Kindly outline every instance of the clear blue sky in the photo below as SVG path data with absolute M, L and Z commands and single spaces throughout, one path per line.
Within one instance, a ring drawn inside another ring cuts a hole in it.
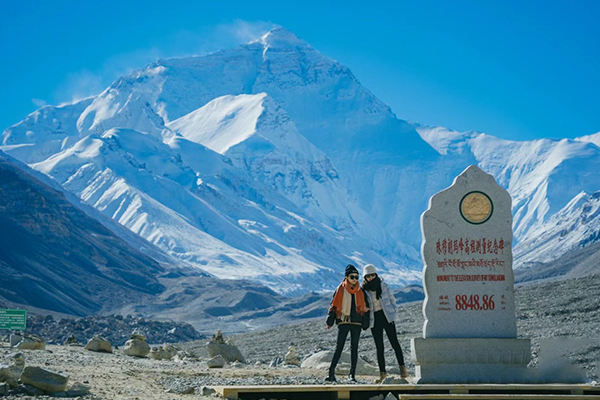
M 273 1 L 94 1 L 32 1 L 3 1 L 0 16 L 0 131 L 21 119 L 42 104 L 56 104 L 100 92 L 119 75 L 144 66 L 157 58 L 205 53 L 247 41 L 275 24 L 285 27 L 326 55 L 348 66 L 362 83 L 390 106 L 400 118 L 431 125 L 440 125 L 459 130 L 477 130 L 508 139 L 525 140 L 542 137 L 573 137 L 600 132 L 600 1 L 449 1 L 352 1 L 336 2 L 310 1 L 297 2 Z

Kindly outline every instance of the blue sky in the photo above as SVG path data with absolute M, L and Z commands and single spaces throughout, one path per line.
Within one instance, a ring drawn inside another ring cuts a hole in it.
M 326 55 L 348 66 L 362 83 L 390 106 L 400 118 L 431 125 L 439 125 L 459 130 L 477 130 L 507 139 L 526 140 L 543 137 L 568 138 L 600 132 L 600 1 L 408 1 L 370 2 L 194 1 L 186 2 L 170 1 L 33 1 L 3 2 L 0 17 L 0 131 L 13 124 L 43 104 L 56 104 L 99 93 L 120 75 L 144 66 L 157 58 L 201 54 L 249 41 L 274 25 L 284 26 Z

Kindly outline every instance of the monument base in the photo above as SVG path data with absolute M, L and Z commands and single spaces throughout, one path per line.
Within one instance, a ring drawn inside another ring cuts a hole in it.
M 429 339 L 415 338 L 411 340 L 412 357 L 416 365 L 415 374 L 416 382 L 420 384 L 431 383 L 530 383 L 537 380 L 534 373 L 527 366 L 531 359 L 531 345 L 529 339 L 463 338 L 458 339 L 434 338 Z

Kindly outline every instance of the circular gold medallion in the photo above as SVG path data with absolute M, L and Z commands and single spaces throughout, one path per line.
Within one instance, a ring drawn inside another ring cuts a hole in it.
M 465 195 L 460 202 L 460 211 L 463 218 L 468 222 L 474 224 L 481 224 L 487 221 L 491 216 L 493 212 L 493 204 L 490 198 L 484 192 L 474 191 Z

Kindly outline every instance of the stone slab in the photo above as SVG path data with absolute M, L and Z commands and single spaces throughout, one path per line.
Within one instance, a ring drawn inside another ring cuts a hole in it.
M 24 384 L 28 384 L 42 390 L 49 392 L 64 392 L 67 386 L 69 378 L 69 374 L 62 372 L 54 371 L 38 367 L 27 366 L 23 371 L 21 376 L 21 380 Z
M 473 338 L 465 339 L 427 339 L 417 338 L 411 340 L 411 350 L 415 364 L 415 379 L 419 384 L 428 383 L 528 383 L 536 382 L 535 373 L 526 367 L 531 359 L 531 345 L 529 339 L 477 339 Z
M 423 238 L 422 253 L 424 264 L 423 281 L 426 296 L 423 309 L 425 320 L 423 331 L 423 338 L 517 338 L 514 299 L 514 278 L 512 268 L 512 227 L 511 198 L 508 192 L 497 184 L 493 177 L 473 164 L 457 177 L 451 186 L 431 197 L 427 211 L 420 217 Z
M 471 364 L 516 365 L 527 366 L 531 360 L 531 344 L 530 339 L 492 339 L 488 338 L 478 339 L 428 339 L 416 338 L 411 340 L 411 352 L 416 365 L 434 364 Z

